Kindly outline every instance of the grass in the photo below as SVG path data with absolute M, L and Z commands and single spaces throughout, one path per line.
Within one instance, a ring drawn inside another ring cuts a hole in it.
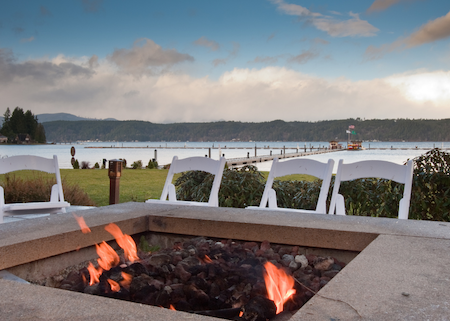
M 157 199 L 161 196 L 168 170 L 163 169 L 159 170 L 153 169 L 123 169 L 120 181 L 120 203 L 131 202 L 129 201 L 139 202 L 143 202 L 148 199 Z M 104 206 L 109 205 L 109 196 L 110 182 L 107 169 L 60 169 L 61 177 L 63 182 L 63 186 L 68 185 L 72 186 L 77 184 L 92 200 L 96 206 Z M 32 179 L 36 179 L 40 177 L 46 177 L 45 173 L 29 171 L 18 171 L 11 174 L 18 178 L 25 180 Z M 284 180 L 306 180 L 310 181 L 315 178 L 305 175 L 289 175 L 279 179 Z M 0 184 L 3 185 L 5 181 L 5 175 L 0 175 Z M 267 178 L 269 172 L 263 172 L 263 175 Z M 69 187 L 64 187 L 65 194 Z M 74 205 L 86 205 L 84 204 L 71 204 Z

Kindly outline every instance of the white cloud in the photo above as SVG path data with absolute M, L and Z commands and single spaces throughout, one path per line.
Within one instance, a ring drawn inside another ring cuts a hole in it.
M 96 60 L 95 72 L 88 68 L 90 58 L 68 59 L 62 55 L 50 61 L 31 61 L 20 63 L 6 57 L 0 61 L 0 80 L 6 75 L 9 81 L 0 82 L 0 103 L 3 108 L 16 106 L 31 110 L 34 114 L 66 112 L 93 118 L 105 118 L 112 117 L 124 120 L 134 119 L 155 122 L 190 122 L 228 120 L 256 122 L 278 119 L 289 121 L 313 121 L 331 119 L 343 119 L 351 117 L 378 118 L 450 118 L 450 111 L 447 107 L 450 102 L 450 71 L 438 71 L 434 72 L 418 71 L 407 74 L 394 75 L 385 79 L 376 79 L 364 81 L 352 81 L 346 78 L 326 79 L 309 75 L 285 68 L 269 67 L 258 69 L 234 69 L 224 73 L 217 81 L 207 77 L 195 78 L 185 74 L 166 73 L 156 76 L 145 74 L 138 78 L 130 74 L 117 73 L 115 66 L 106 60 Z M 54 81 L 47 80 L 51 76 L 58 76 Z
M 368 37 L 375 36 L 379 30 L 366 21 L 360 19 L 358 14 L 350 12 L 349 14 L 351 18 L 347 20 L 340 20 L 319 13 L 313 12 L 306 8 L 299 5 L 286 3 L 282 0 L 271 0 L 271 2 L 277 5 L 278 10 L 286 14 L 297 16 L 302 19 L 307 19 L 318 29 L 327 33 L 333 37 Z
M 314 19 L 312 23 L 320 30 L 327 32 L 330 36 L 335 37 L 358 37 L 356 36 L 368 37 L 375 36 L 377 31 L 379 30 L 366 21 L 360 19 L 358 14 L 350 12 L 349 14 L 352 18 L 347 20 L 341 21 L 335 19 L 327 18 L 320 18 Z
M 195 41 L 194 40 L 194 44 L 197 45 L 206 47 L 212 50 L 212 51 L 216 51 L 220 49 L 220 45 L 216 41 L 210 40 L 203 36 Z
M 448 108 L 447 102 L 450 102 L 450 72 L 440 71 L 431 72 L 423 71 L 419 71 L 414 73 L 409 73 L 394 75 L 387 78 L 386 81 L 392 85 L 400 89 L 403 93 L 405 97 L 411 101 L 426 102 L 436 102 L 436 105 L 442 107 Z

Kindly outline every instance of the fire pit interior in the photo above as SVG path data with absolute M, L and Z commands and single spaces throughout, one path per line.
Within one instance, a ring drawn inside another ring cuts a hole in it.
M 272 244 L 267 241 L 260 242 L 178 235 L 159 233 L 141 233 L 131 237 L 123 233 L 117 225 L 109 224 L 104 229 L 114 236 L 116 242 L 104 242 L 95 245 L 98 258 L 67 267 L 60 272 L 44 279 L 30 281 L 42 285 L 156 306 L 176 310 L 234 320 L 287 320 L 318 291 L 330 281 L 348 262 L 348 255 L 341 261 L 334 255 L 312 254 L 303 247 L 295 245 Z M 88 228 L 81 223 L 81 228 Z

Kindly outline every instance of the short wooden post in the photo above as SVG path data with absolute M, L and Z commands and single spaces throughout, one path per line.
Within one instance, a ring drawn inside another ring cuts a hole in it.
M 115 204 L 119 204 L 119 191 L 120 181 L 122 166 L 122 160 L 116 160 L 110 160 L 109 162 L 109 166 L 108 175 L 110 179 L 110 191 L 109 204 L 111 205 Z

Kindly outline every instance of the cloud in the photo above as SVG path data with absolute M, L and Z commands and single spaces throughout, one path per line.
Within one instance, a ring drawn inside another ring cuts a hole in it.
M 372 4 L 367 10 L 367 12 L 383 11 L 392 6 L 398 3 L 403 2 L 409 2 L 418 1 L 416 0 L 375 0 Z
M 103 2 L 103 0 L 81 0 L 81 3 L 85 12 L 92 13 L 97 12 L 101 9 Z
M 207 39 L 207 38 L 203 36 L 192 43 L 196 44 L 194 45 L 202 46 L 206 47 L 212 50 L 212 51 L 216 51 L 220 49 L 220 45 L 216 42 L 212 40 Z
M 450 37 L 450 12 L 443 16 L 429 22 L 424 25 L 417 31 L 410 35 L 405 41 L 406 45 L 410 47 L 418 46 L 427 43 L 432 42 Z
M 31 42 L 35 40 L 36 39 L 32 36 L 28 38 L 25 38 L 21 39 L 21 42 L 25 43 L 26 42 Z
M 65 61 L 58 63 L 47 61 L 28 61 L 21 63 L 17 63 L 13 53 L 7 49 L 0 49 L 0 83 L 19 82 L 27 83 L 29 81 L 33 82 L 36 81 L 48 84 L 52 84 L 62 79 L 69 78 L 81 78 L 85 79 L 90 77 L 94 74 L 92 71 L 77 64 L 71 62 Z
M 45 7 L 44 6 L 40 6 L 40 15 L 43 16 L 52 16 L 51 12 Z
M 376 11 L 380 11 L 384 10 L 393 5 L 403 0 L 375 0 L 372 4 L 368 9 L 367 11 L 370 12 Z
M 88 61 L 88 65 L 90 69 L 93 69 L 98 67 L 99 66 L 98 57 L 97 55 L 93 55 Z
M 220 65 L 225 65 L 229 62 L 228 61 L 236 57 L 240 49 L 240 44 L 235 42 L 233 44 L 233 48 L 232 50 L 226 58 L 220 58 L 213 60 L 213 64 L 215 68 L 216 67 Z
M 316 51 L 310 50 L 303 50 L 302 53 L 296 56 L 289 58 L 288 61 L 289 63 L 293 63 L 304 64 L 310 60 L 311 60 L 318 57 L 319 55 Z
M 323 45 L 328 45 L 329 43 L 329 41 L 319 38 L 314 38 L 313 41 L 314 44 Z
M 366 21 L 360 19 L 358 14 L 350 12 L 349 14 L 352 18 L 344 21 L 340 21 L 335 19 L 327 18 L 317 18 L 312 21 L 313 25 L 318 29 L 326 32 L 333 37 L 368 37 L 375 36 L 378 29 L 370 24 Z
M 325 79 L 281 67 L 249 68 L 238 68 L 225 72 L 217 80 L 208 77 L 196 78 L 185 74 L 168 72 L 157 75 L 144 74 L 138 78 L 126 73 L 118 73 L 114 65 L 107 60 L 97 60 L 98 65 L 94 71 L 84 67 L 92 57 L 83 57 L 76 60 L 61 56 L 51 60 L 16 62 L 10 51 L 2 49 L 0 53 L 0 99 L 2 106 L 18 106 L 32 110 L 34 114 L 78 111 L 77 115 L 93 118 L 113 117 L 124 120 L 143 120 L 157 123 L 168 122 L 193 122 L 227 120 L 257 122 L 278 119 L 289 121 L 314 121 L 330 119 L 343 119 L 357 116 L 367 118 L 414 118 L 450 118 L 450 88 L 450 71 L 416 71 L 380 79 L 353 81 L 345 78 Z
M 272 65 L 277 63 L 278 62 L 278 58 L 276 57 L 262 56 L 258 56 L 252 61 L 247 62 L 250 63 L 259 63 L 268 65 Z
M 141 75 L 148 72 L 152 73 L 159 72 L 165 68 L 169 68 L 176 64 L 187 61 L 190 62 L 194 61 L 193 57 L 187 54 L 183 54 L 174 49 L 164 49 L 159 45 L 150 39 L 143 38 L 135 41 L 131 49 L 116 49 L 107 59 L 118 67 L 122 71 L 135 75 Z
M 23 33 L 25 30 L 24 28 L 20 27 L 15 27 L 11 29 L 13 30 L 13 31 L 16 35 L 19 34 Z
M 318 29 L 327 33 L 333 37 L 368 37 L 375 36 L 379 30 L 366 21 L 360 19 L 358 14 L 349 12 L 351 18 L 347 20 L 342 20 L 342 21 L 332 17 L 313 12 L 306 8 L 299 5 L 286 3 L 282 0 L 271 0 L 271 2 L 277 5 L 278 10 L 286 14 L 297 16 L 301 19 L 305 19 Z
M 382 58 L 385 54 L 396 50 L 400 51 L 450 37 L 450 12 L 444 16 L 440 17 L 425 24 L 409 36 L 405 38 L 401 38 L 389 44 L 384 44 L 379 47 L 370 46 L 366 49 L 365 54 L 366 59 L 373 60 Z

